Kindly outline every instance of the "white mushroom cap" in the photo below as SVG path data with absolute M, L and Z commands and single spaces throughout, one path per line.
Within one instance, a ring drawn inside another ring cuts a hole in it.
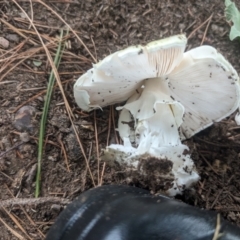
M 141 85 L 143 80 L 147 78 L 152 78 L 168 74 L 179 64 L 182 59 L 187 40 L 184 35 L 178 35 L 172 37 L 152 42 L 144 46 L 139 45 L 130 47 L 112 54 L 93 66 L 93 68 L 79 78 L 74 86 L 74 97 L 79 107 L 86 111 L 89 111 L 95 108 L 100 108 L 108 105 L 127 100 Z
M 185 115 L 181 129 L 183 134 L 182 139 L 189 138 L 198 132 L 219 121 L 233 113 L 239 106 L 240 95 L 239 78 L 237 72 L 232 66 L 215 48 L 208 46 L 201 46 L 184 53 L 183 60 L 168 76 L 169 80 L 170 94 L 185 107 Z

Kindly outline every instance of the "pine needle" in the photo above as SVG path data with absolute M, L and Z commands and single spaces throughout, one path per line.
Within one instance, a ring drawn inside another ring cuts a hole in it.
M 43 147 L 45 131 L 45 128 L 47 120 L 48 111 L 50 103 L 54 85 L 55 81 L 55 76 L 53 70 L 52 70 L 50 74 L 48 86 L 47 88 L 46 99 L 45 99 L 43 111 L 40 124 L 39 136 L 38 149 L 38 164 L 37 169 L 36 182 L 35 197 L 38 197 L 40 193 L 41 172 L 41 167 L 43 151 Z M 61 30 L 60 39 L 57 51 L 54 60 L 54 65 L 58 68 L 61 58 L 64 46 L 62 43 L 63 35 L 63 30 Z

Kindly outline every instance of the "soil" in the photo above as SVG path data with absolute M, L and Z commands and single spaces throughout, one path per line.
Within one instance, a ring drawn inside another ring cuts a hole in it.
M 0 70 L 0 197 L 1 201 L 15 198 L 15 204 L 10 204 L 0 210 L 0 239 L 43 239 L 48 230 L 67 202 L 62 199 L 71 201 L 82 192 L 95 186 L 94 185 L 69 120 L 62 95 L 57 85 L 54 90 L 47 120 L 41 179 L 41 192 L 42 202 L 31 202 L 34 197 L 38 144 L 38 136 L 45 92 L 51 68 L 38 37 L 26 16 L 13 1 L 0 1 L 0 36 L 9 41 L 9 46 L 0 46 L 1 61 Z M 130 45 L 144 44 L 150 41 L 185 32 L 189 37 L 187 50 L 205 43 L 214 46 L 230 61 L 236 70 L 240 73 L 240 43 L 236 41 L 231 42 L 228 36 L 231 25 L 224 19 L 224 1 L 214 0 L 191 1 L 185 0 L 169 0 L 165 1 L 149 0 L 50 0 L 45 2 L 73 28 L 95 58 L 99 61 L 110 53 Z M 186 190 L 183 195 L 177 197 L 186 203 L 219 212 L 228 220 L 240 225 L 240 175 L 239 171 L 240 165 L 240 129 L 234 121 L 235 112 L 232 116 L 208 128 L 185 142 L 189 147 L 201 179 L 194 189 Z M 94 61 L 84 46 L 71 32 L 67 42 L 69 46 L 65 50 L 58 70 L 66 97 L 74 114 L 74 124 L 78 131 L 85 151 L 95 184 L 129 184 L 147 189 L 154 193 L 159 191 L 158 183 L 151 181 L 145 182 L 127 177 L 123 172 L 98 161 L 98 154 L 109 143 L 120 141 L 115 129 L 118 114 L 112 106 L 86 114 L 79 109 L 74 101 L 73 92 L 73 84 L 80 75 L 90 68 Z M 29 1 L 21 0 L 17 2 L 28 14 L 44 40 L 45 45 L 54 40 L 65 25 L 58 17 L 36 0 Z M 52 57 L 56 51 L 56 45 L 48 45 Z M 30 201 L 22 205 L 16 199 L 26 198 Z M 201 26 L 211 15 L 212 17 L 207 23 Z

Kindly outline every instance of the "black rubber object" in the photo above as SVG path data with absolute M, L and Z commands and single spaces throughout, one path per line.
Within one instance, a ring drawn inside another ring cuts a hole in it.
M 196 208 L 164 196 L 153 196 L 148 191 L 134 187 L 110 185 L 100 187 L 87 191 L 80 195 L 77 199 L 67 206 L 65 210 L 61 213 L 56 221 L 48 233 L 46 240 L 212 240 L 214 235 L 217 223 L 217 213 Z M 217 239 L 222 240 L 240 240 L 240 229 L 236 226 L 222 219 L 220 221 L 220 232 L 222 235 Z

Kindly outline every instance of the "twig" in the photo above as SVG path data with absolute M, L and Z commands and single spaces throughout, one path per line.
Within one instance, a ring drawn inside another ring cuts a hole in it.
M 101 186 L 103 182 L 103 177 L 105 169 L 106 163 L 107 162 L 104 162 L 101 175 L 99 186 Z
M 3 81 L 5 82 L 0 82 L 0 85 L 12 83 L 16 83 L 18 81 Z
M 69 199 L 62 198 L 56 197 L 40 197 L 38 198 L 14 198 L 5 200 L 1 200 L 0 203 L 0 208 L 6 207 L 10 207 L 16 205 L 36 205 L 46 203 L 59 203 L 65 205 L 71 202 Z
M 206 164 L 207 162 L 207 164 L 215 174 L 219 176 L 219 175 L 211 165 L 204 156 L 200 153 L 199 154 L 205 162 Z
M 20 51 L 27 41 L 27 39 L 23 41 L 15 47 L 14 48 L 10 50 L 5 52 L 4 54 L 0 55 L 0 62 L 4 62 L 8 60 L 10 60 L 14 58 L 16 58 L 17 53 Z M 9 54 L 12 53 L 9 57 L 4 57 L 7 56 Z M 1 68 L 1 72 L 2 70 L 4 68 Z
M 97 56 L 96 48 L 95 43 L 91 35 L 91 40 L 93 44 L 95 54 L 96 58 L 95 57 L 96 61 L 98 57 Z
M 114 130 L 116 143 L 119 144 L 119 142 L 116 131 L 115 122 L 114 109 L 113 105 L 112 107 L 111 105 L 112 115 L 113 128 Z
M 17 0 L 12 0 L 18 7 L 26 16 L 27 19 L 31 22 L 32 26 L 34 29 L 41 43 L 43 48 L 44 48 L 46 54 L 52 68 L 52 70 L 58 83 L 60 91 L 61 91 L 63 99 L 64 99 L 65 105 L 68 112 L 72 117 L 71 110 L 71 109 L 64 93 L 64 90 L 61 84 L 61 83 L 57 69 L 54 63 L 50 53 L 41 36 L 37 29 L 24 9 L 15 1 Z
M 29 40 L 29 42 L 36 46 L 37 45 L 39 44 L 34 41 L 30 39 L 20 31 L 18 30 L 20 29 L 18 29 L 10 24 L 10 23 L 6 21 L 2 18 L 0 18 L 0 21 L 6 25 L 15 32 L 17 33 L 25 39 Z
M 229 146 L 227 145 L 216 143 L 205 140 L 198 137 L 193 137 L 199 141 L 207 143 L 211 145 L 212 145 L 223 148 L 229 148 Z
M 40 48 L 35 48 L 31 50 L 29 50 L 26 52 L 22 53 L 21 56 L 22 54 L 21 60 L 18 61 L 15 65 L 10 68 L 8 67 L 10 63 L 7 63 L 4 67 L 4 68 L 2 67 L 0 72 L 1 72 L 6 68 L 8 69 L 6 73 L 2 75 L 1 76 L 0 81 L 2 81 L 6 76 L 6 75 L 19 65 L 27 59 L 29 58 L 39 51 L 42 50 L 42 47 L 38 47 Z M 12 61 L 17 59 L 15 56 L 12 60 Z M 25 55 L 23 54 L 25 53 Z
M 20 143 L 16 145 L 15 145 L 4 152 L 0 154 L 0 159 L 2 157 L 9 152 L 15 149 L 16 148 L 17 148 L 23 144 L 25 142 L 22 142 Z
M 44 143 L 46 144 L 50 144 L 55 146 L 59 148 L 60 148 L 62 147 L 52 141 L 49 140 L 45 141 L 44 139 Z M 15 131 L 11 131 L 11 133 L 13 133 L 17 135 L 20 135 L 22 133 Z M 29 137 L 34 140 L 38 140 L 38 138 L 31 136 Z
M 29 0 L 30 2 L 31 15 L 31 19 L 33 23 L 33 9 L 32 0 Z M 29 29 L 31 28 L 31 23 L 30 22 L 28 30 Z
M 24 237 L 23 237 L 17 232 L 13 229 L 0 217 L 0 220 L 9 231 L 16 237 L 21 240 L 24 240 Z
M 207 32 L 208 29 L 213 15 L 213 13 L 212 13 L 208 21 L 204 34 L 200 45 L 202 45 L 205 39 Z
M 8 110 L 9 113 L 14 113 L 18 110 L 23 106 L 37 98 L 43 94 L 47 92 L 47 90 L 44 90 L 40 92 L 27 100 L 14 109 L 15 110 L 10 111 Z M 59 85 L 55 84 L 54 88 L 59 87 L 57 86 Z M 67 80 L 62 83 L 63 84 L 69 81 Z
M 111 129 L 111 115 L 112 111 L 110 106 L 109 111 L 108 127 L 107 139 L 106 146 L 110 145 L 109 144 L 109 141 Z
M 14 215 L 9 212 L 6 208 L 2 207 L 3 209 L 11 219 L 16 225 L 17 227 L 18 225 L 18 227 L 27 237 L 27 238 L 32 240 L 32 239 L 28 234 L 26 231 L 19 222 Z
M 14 179 L 10 177 L 6 174 L 4 172 L 0 171 L 1 174 L 7 178 L 12 181 L 14 181 Z
M 220 214 L 217 214 L 216 228 L 215 229 L 214 235 L 212 240 L 217 240 L 224 234 L 220 233 L 221 228 L 221 224 L 220 220 L 221 222 Z
M 214 209 L 213 208 L 215 205 L 220 195 L 222 194 L 223 190 L 222 188 L 217 195 L 215 199 L 210 207 L 210 209 Z
M 95 132 L 96 148 L 97 160 L 98 176 L 98 185 L 100 182 L 100 168 L 99 164 L 100 166 L 99 157 L 99 148 L 98 137 L 98 133 L 96 119 L 96 111 L 94 111 L 94 128 Z
M 53 10 L 52 8 L 47 5 L 47 4 L 40 0 L 37 0 L 37 2 L 41 3 L 43 5 L 48 9 L 55 15 L 69 28 L 79 41 L 84 47 L 89 54 L 92 58 L 95 61 L 93 62 L 97 62 L 97 61 L 93 55 L 87 47 L 82 40 L 75 32 L 69 24 L 58 14 L 54 11 Z
M 199 25 L 201 26 L 199 26 L 195 29 L 189 34 L 188 39 L 190 39 L 197 30 L 198 30 L 209 21 L 212 17 L 212 14 L 210 17 L 201 24 Z
M 70 167 L 69 166 L 67 154 L 63 143 L 61 139 L 61 135 L 59 135 L 58 139 L 57 139 L 61 146 L 65 161 L 68 172 L 70 172 Z

